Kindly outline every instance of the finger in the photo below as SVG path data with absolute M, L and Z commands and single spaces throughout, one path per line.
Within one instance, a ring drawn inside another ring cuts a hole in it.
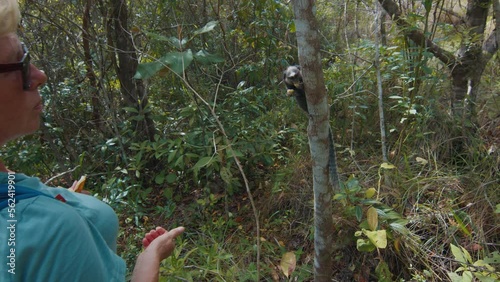
M 76 187 L 77 183 L 77 181 L 74 181 L 72 185 L 69 189 L 69 190 L 74 191 Z
M 145 238 L 142 240 L 143 246 L 145 248 L 149 246 L 151 242 L 149 241 Z
M 142 242 L 143 242 L 143 246 L 145 247 L 149 246 L 154 239 L 158 237 L 159 236 L 154 236 L 153 234 L 149 233 L 147 233 L 143 239 Z
M 159 227 L 156 227 L 155 231 L 160 235 L 164 234 L 168 231 L 162 227 L 158 226 Z

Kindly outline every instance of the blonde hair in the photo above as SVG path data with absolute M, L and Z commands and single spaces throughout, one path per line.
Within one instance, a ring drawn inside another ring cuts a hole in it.
M 17 31 L 20 20 L 20 11 L 19 7 L 18 0 L 0 0 L 0 38 L 10 33 L 14 33 Z

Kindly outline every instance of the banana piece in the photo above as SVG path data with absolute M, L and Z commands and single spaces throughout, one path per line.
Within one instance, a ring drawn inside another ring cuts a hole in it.
M 77 182 L 74 188 L 70 189 L 73 191 L 79 193 L 83 190 L 85 184 L 86 178 L 86 177 L 84 174 Z

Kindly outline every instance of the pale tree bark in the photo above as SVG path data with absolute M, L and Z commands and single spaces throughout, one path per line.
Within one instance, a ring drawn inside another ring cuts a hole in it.
M 379 114 L 379 119 L 381 138 L 381 143 L 382 157 L 384 162 L 388 162 L 386 140 L 385 120 L 384 111 L 383 92 L 381 72 L 380 63 L 380 41 L 384 42 L 385 35 L 382 31 L 382 18 L 384 17 L 384 13 L 377 4 L 376 11 L 376 19 L 375 28 L 376 26 L 375 35 L 376 38 L 375 43 L 375 60 L 374 64 L 376 69 L 377 85 L 378 98 Z
M 321 65 L 320 44 L 317 22 L 314 14 L 315 6 L 315 0 L 293 0 L 293 10 L 294 8 L 299 61 L 301 66 L 309 114 L 308 134 L 313 167 L 314 213 L 315 234 L 314 239 L 315 252 L 314 273 L 314 281 L 331 281 L 333 269 L 332 251 L 334 246 L 333 234 L 332 201 L 333 192 L 329 184 L 329 171 L 328 167 L 329 159 L 329 115 L 326 91 Z
M 466 32 L 463 37 L 463 41 L 459 49 L 455 54 L 441 47 L 425 36 L 425 33 L 411 26 L 405 19 L 398 4 L 393 0 L 378 0 L 384 9 L 404 32 L 405 36 L 421 47 L 425 48 L 449 68 L 452 87 L 450 103 L 451 109 L 455 116 L 465 120 L 474 122 L 476 117 L 475 106 L 478 93 L 478 87 L 485 68 L 488 62 L 498 50 L 499 44 L 498 32 L 499 30 L 499 21 L 496 20 L 496 29 L 488 35 L 484 34 L 489 10 L 492 5 L 496 16 L 499 14 L 498 9 L 498 0 L 468 0 L 466 16 L 464 22 Z

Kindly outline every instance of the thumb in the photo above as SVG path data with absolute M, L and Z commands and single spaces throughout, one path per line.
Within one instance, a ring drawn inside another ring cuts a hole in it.
M 172 239 L 174 239 L 180 235 L 185 231 L 185 228 L 181 226 L 182 227 L 178 227 L 171 230 L 167 232 L 168 236 Z

